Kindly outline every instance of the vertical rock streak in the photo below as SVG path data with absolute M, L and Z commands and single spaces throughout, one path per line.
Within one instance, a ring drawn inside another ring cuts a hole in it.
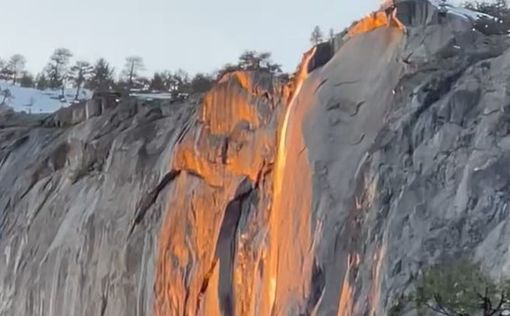
M 156 315 L 239 314 L 254 313 L 253 291 L 239 283 L 249 282 L 255 285 L 259 282 L 255 276 L 257 261 L 252 258 L 260 256 L 262 245 L 253 245 L 257 240 L 245 236 L 259 233 L 255 229 L 266 216 L 264 212 L 269 204 L 271 191 L 266 189 L 266 174 L 274 155 L 274 130 L 272 116 L 276 107 L 281 101 L 277 98 L 282 85 L 265 74 L 233 73 L 225 77 L 204 99 L 198 110 L 199 115 L 195 128 L 190 129 L 176 148 L 171 168 L 182 171 L 169 197 L 167 211 L 161 227 L 158 244 L 155 311 Z
M 321 303 L 326 284 L 312 284 L 323 276 L 322 263 L 316 263 L 316 249 L 321 243 L 321 217 L 313 220 L 312 197 L 312 177 L 307 146 L 303 133 L 303 125 L 313 107 L 317 106 L 316 93 L 328 81 L 309 77 L 310 64 L 316 52 L 315 48 L 305 54 L 296 73 L 288 86 L 262 84 L 256 74 L 234 73 L 226 76 L 204 99 L 199 109 L 196 127 L 189 130 L 174 150 L 172 169 L 181 171 L 169 198 L 166 214 L 159 234 L 156 277 L 155 312 L 157 316 L 174 315 L 284 315 L 315 311 Z M 351 283 L 355 276 L 352 271 L 360 268 L 360 251 L 350 241 L 347 250 L 338 265 L 344 266 L 336 300 L 339 315 L 353 315 L 354 308 L 353 296 L 356 290 Z M 251 198 L 235 202 L 242 183 L 250 183 L 254 190 Z M 353 221 L 356 215 L 349 215 L 347 226 L 353 226 L 341 235 L 350 240 L 359 238 L 359 233 Z M 351 36 L 372 30 L 372 16 L 369 22 L 361 21 Z M 378 301 L 378 286 L 373 285 L 369 309 L 374 311 Z M 380 257 L 373 275 L 374 283 L 378 282 Z M 276 124 L 272 118 L 280 116 L 281 120 Z
M 273 196 L 269 224 L 269 234 L 267 263 L 268 267 L 267 296 L 267 303 L 264 310 L 265 314 L 285 314 L 281 309 L 292 305 L 292 295 L 295 301 L 301 301 L 306 290 L 303 278 L 310 266 L 305 267 L 306 254 L 302 252 L 309 250 L 310 242 L 310 231 L 309 218 L 311 203 L 310 194 L 311 178 L 304 151 L 306 149 L 302 135 L 301 125 L 303 121 L 304 109 L 295 109 L 300 106 L 298 98 L 301 94 L 304 83 L 308 75 L 309 64 L 315 53 L 315 48 L 305 54 L 294 79 L 295 89 L 286 110 L 282 124 L 278 132 L 277 151 L 275 167 L 273 174 Z

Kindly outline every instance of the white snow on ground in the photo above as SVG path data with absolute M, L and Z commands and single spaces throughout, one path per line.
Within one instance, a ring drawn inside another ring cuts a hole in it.
M 461 7 L 461 2 L 457 1 L 453 1 L 453 3 L 454 4 L 446 2 L 444 3 L 445 7 L 449 13 L 453 14 L 473 20 L 477 20 L 483 18 L 493 19 L 495 18 L 491 16 L 480 12 L 474 11 L 467 9 Z M 429 2 L 433 5 L 438 8 L 440 8 L 443 3 L 441 0 L 429 0 Z
M 25 88 L 18 86 L 14 86 L 10 83 L 4 81 L 0 81 L 0 91 L 8 89 L 13 97 L 6 99 L 6 104 L 17 112 L 38 113 L 52 113 L 63 107 L 69 106 L 75 100 L 76 89 L 65 89 L 65 97 L 61 99 L 61 90 L 44 90 L 44 91 L 33 88 Z M 83 90 L 80 94 L 80 100 L 86 100 L 91 98 L 91 91 Z M 1 103 L 4 99 L 0 92 L 0 103 Z
M 171 100 L 173 99 L 173 95 L 170 93 L 131 93 L 130 96 L 135 97 L 139 99 L 146 100 Z

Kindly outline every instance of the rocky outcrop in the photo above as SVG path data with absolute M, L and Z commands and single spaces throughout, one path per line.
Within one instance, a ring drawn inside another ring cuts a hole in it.
M 127 102 L 114 111 L 72 127 L 60 128 L 14 126 L 0 130 L 0 281 L 0 315 L 148 315 L 152 310 L 155 240 L 158 218 L 157 211 L 146 216 L 143 227 L 137 228 L 129 239 L 128 235 L 137 207 L 165 175 L 171 155 L 170 149 L 193 111 L 190 105 L 165 110 L 139 107 Z M 165 202 L 161 197 L 154 200 L 154 209 Z
M 175 184 L 175 188 L 168 198 L 168 204 L 159 237 L 156 277 L 156 315 L 193 315 L 205 313 L 245 314 L 256 306 L 249 302 L 253 296 L 252 289 L 240 285 L 245 282 L 252 284 L 259 281 L 253 273 L 259 265 L 264 241 L 262 233 L 259 228 L 267 223 L 267 213 L 271 199 L 271 179 L 269 175 L 274 161 L 277 124 L 275 113 L 282 103 L 277 97 L 282 86 L 266 74 L 234 73 L 222 81 L 206 96 L 198 110 L 197 119 L 175 149 L 171 168 L 182 171 Z M 242 306 L 233 303 L 241 298 L 246 305 Z M 243 241 L 238 239 L 244 233 Z
M 122 93 L 114 92 L 96 92 L 90 100 L 77 102 L 67 107 L 63 107 L 54 113 L 47 115 L 44 120 L 44 125 L 47 127 L 67 127 L 76 125 L 92 118 L 100 116 L 117 107 L 121 99 L 128 100 L 127 96 L 123 96 Z M 137 98 L 129 98 L 131 102 L 137 102 Z
M 473 30 L 472 13 L 439 12 L 434 2 L 400 1 L 360 22 L 338 43 L 316 47 L 304 55 L 302 62 L 289 83 L 282 82 L 266 73 L 238 72 L 227 75 L 197 104 L 189 102 L 164 106 L 142 106 L 129 101 L 73 124 L 6 124 L 0 123 L 0 315 L 386 315 L 402 293 L 412 290 L 416 277 L 429 265 L 462 257 L 479 262 L 496 279 L 510 274 L 506 239 L 510 220 L 507 160 L 510 156 L 509 95 L 510 52 L 507 39 Z

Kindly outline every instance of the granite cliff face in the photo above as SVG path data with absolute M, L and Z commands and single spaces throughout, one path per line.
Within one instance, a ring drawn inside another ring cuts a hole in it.
M 265 73 L 239 72 L 226 75 L 201 101 L 153 107 L 126 100 L 94 117 L 58 114 L 41 124 L 29 117 L 0 117 L 0 315 L 385 315 L 401 293 L 411 290 L 416 277 L 426 266 L 463 255 L 479 262 L 496 278 L 510 274 L 510 255 L 505 242 L 510 234 L 510 175 L 507 168 L 510 161 L 510 52 L 507 38 L 490 34 L 489 28 L 476 26 L 472 13 L 453 9 L 445 13 L 432 1 L 405 1 L 393 3 L 359 22 L 334 43 L 323 44 L 307 52 L 290 82 L 283 82 Z

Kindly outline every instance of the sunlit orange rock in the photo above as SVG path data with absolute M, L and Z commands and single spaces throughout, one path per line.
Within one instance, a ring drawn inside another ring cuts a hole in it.
M 364 261 L 357 244 L 349 240 L 359 238 L 360 230 L 357 220 L 364 210 L 371 207 L 377 193 L 376 183 L 368 182 L 362 188 L 363 194 L 355 197 L 346 221 L 346 247 L 336 269 L 340 279 L 332 293 L 338 293 L 321 307 L 320 296 L 310 301 L 310 295 L 317 296 L 312 279 L 318 268 L 315 253 L 322 242 L 323 222 L 313 216 L 313 189 L 315 164 L 310 161 L 309 144 L 303 134 L 304 124 L 317 105 L 316 93 L 325 82 L 308 73 L 308 66 L 315 53 L 314 49 L 304 54 L 302 62 L 288 83 L 284 84 L 265 74 L 237 72 L 225 76 L 212 91 L 205 95 L 197 110 L 197 119 L 176 147 L 170 168 L 182 172 L 168 198 L 168 206 L 158 239 L 155 310 L 157 315 L 287 315 L 305 311 L 309 313 L 318 312 L 335 302 L 334 310 L 338 310 L 340 315 L 355 315 L 358 310 L 353 299 L 354 288 L 352 270 L 360 267 Z M 388 39 L 381 39 L 381 45 L 388 45 Z
M 19 316 L 166 315 L 279 316 L 307 315 L 386 316 L 414 286 L 413 281 L 430 265 L 463 255 L 477 260 L 495 277 L 508 275 L 508 255 L 508 204 L 510 143 L 508 79 L 510 52 L 491 25 L 474 25 L 475 13 L 423 0 L 403 0 L 385 4 L 381 10 L 352 27 L 350 36 L 320 44 L 305 54 L 296 72 L 287 81 L 263 72 L 236 72 L 225 75 L 199 103 L 195 95 L 183 102 L 160 104 L 129 98 L 112 107 L 86 116 L 83 105 L 63 110 L 45 118 L 19 113 L 0 114 L 0 315 Z M 399 27 L 394 6 L 408 29 Z M 414 316 L 413 306 L 405 306 L 405 313 Z
M 168 168 L 182 172 L 170 187 L 157 242 L 154 309 L 157 316 L 176 315 L 383 315 L 388 310 L 385 277 L 393 263 L 387 238 L 394 232 L 389 226 L 390 200 L 400 193 L 388 188 L 381 158 L 389 149 L 380 144 L 402 129 L 400 125 L 392 126 L 395 118 L 388 116 L 393 111 L 412 111 L 399 101 L 407 98 L 398 94 L 410 67 L 403 61 L 406 34 L 393 6 L 389 6 L 362 19 L 348 30 L 347 38 L 331 57 L 326 46 L 320 59 L 313 59 L 320 53 L 315 48 L 304 54 L 302 62 L 289 81 L 284 84 L 267 73 L 235 72 L 224 76 L 212 90 L 206 94 L 176 147 Z M 405 210 L 413 208 L 404 203 Z
M 304 57 L 300 67 L 288 84 L 283 84 L 265 74 L 238 72 L 225 76 L 211 92 L 207 93 L 198 109 L 198 120 L 176 147 L 171 168 L 183 171 L 169 199 L 168 211 L 160 232 L 158 249 L 155 310 L 157 315 L 193 315 L 200 312 L 208 315 L 233 312 L 237 315 L 267 314 L 273 309 L 285 306 L 285 300 L 292 299 L 289 291 L 292 287 L 299 298 L 303 298 L 306 290 L 292 279 L 302 268 L 311 269 L 312 261 L 302 266 L 293 264 L 307 256 L 311 240 L 308 235 L 311 231 L 307 218 L 310 213 L 310 177 L 303 149 L 304 144 L 300 125 L 308 103 L 300 99 L 301 109 L 296 109 L 297 97 L 307 76 L 307 65 L 314 53 L 312 49 Z M 235 224 L 236 212 L 241 214 L 243 200 L 236 200 L 240 188 L 247 183 L 258 197 L 255 207 L 259 210 L 254 223 L 267 223 L 266 234 L 260 227 L 248 225 L 241 235 L 233 235 L 237 230 Z M 291 227 L 292 222 L 285 219 L 285 210 L 298 207 L 304 208 L 296 213 L 303 216 L 299 227 Z M 295 182 L 302 183 L 301 200 L 291 199 L 285 190 L 294 190 Z M 226 246 L 225 242 L 238 249 L 235 257 L 220 254 Z M 228 303 L 217 297 L 218 286 L 227 291 Z M 299 155 L 303 155 L 297 164 L 285 158 Z M 256 279 L 257 269 L 262 269 L 263 273 Z M 298 181 L 295 169 L 301 169 Z M 295 247 L 296 237 L 300 242 L 300 247 Z M 276 308 L 275 299 L 280 302 Z M 248 283 L 253 287 L 242 286 Z
M 276 137 L 275 112 L 284 101 L 279 97 L 283 85 L 267 74 L 235 72 L 224 77 L 215 88 L 206 95 L 198 109 L 198 119 L 195 126 L 189 130 L 175 150 L 171 168 L 183 171 L 168 201 L 168 211 L 162 225 L 159 237 L 157 261 L 155 315 L 186 315 L 227 313 L 237 310 L 253 311 L 257 302 L 249 302 L 254 295 L 236 284 L 247 282 L 244 278 L 253 276 L 258 262 L 252 259 L 254 255 L 262 260 L 260 254 L 252 253 L 264 247 L 244 245 L 238 241 L 236 220 L 245 206 L 241 205 L 245 201 L 242 195 L 259 196 L 256 208 L 262 210 L 267 209 L 271 199 L 271 190 L 267 189 L 271 179 L 266 177 L 273 163 Z M 239 249 L 236 260 L 227 250 L 235 246 Z M 250 234 L 249 226 L 243 234 Z M 252 239 L 244 239 L 246 243 L 252 243 Z M 219 298 L 218 287 L 223 289 Z M 225 295 L 229 297 L 229 302 L 224 301 Z M 250 283 L 257 284 L 256 280 L 251 279 Z M 244 270 L 253 270 L 249 274 Z
M 374 12 L 363 18 L 348 29 L 347 36 L 352 37 L 361 34 L 369 32 L 381 27 L 395 27 L 402 30 L 406 27 L 400 22 L 396 16 L 397 8 L 387 8 L 389 9 Z
M 352 255 L 349 255 L 347 262 L 347 267 L 344 278 L 342 284 L 340 293 L 338 310 L 337 315 L 340 316 L 353 316 L 353 291 L 352 286 L 350 283 L 351 274 L 351 270 L 354 264 L 353 260 Z

